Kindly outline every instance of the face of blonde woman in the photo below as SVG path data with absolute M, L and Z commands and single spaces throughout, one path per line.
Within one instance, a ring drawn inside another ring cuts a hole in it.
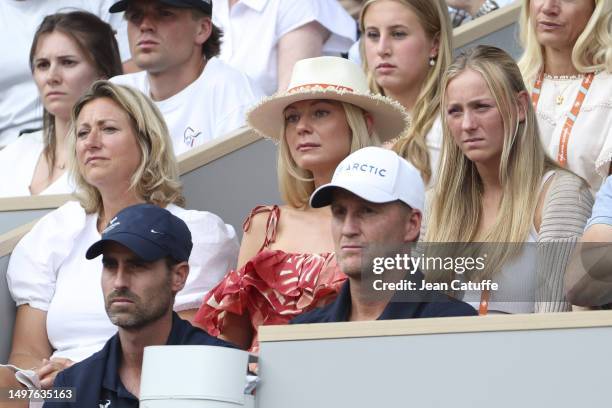
M 132 176 L 140 164 L 141 158 L 141 152 L 128 114 L 115 102 L 109 98 L 98 98 L 86 104 L 82 109 L 76 121 L 76 151 L 79 170 L 87 182 L 100 190 L 125 189 L 129 186 Z
M 482 164 L 486 166 L 498 166 L 504 143 L 504 133 L 503 120 L 494 98 L 481 74 L 471 69 L 467 69 L 449 82 L 446 91 L 447 104 L 444 112 L 452 136 L 456 144 L 467 158 L 478 165 Z
M 343 159 L 350 153 L 351 133 L 342 104 L 336 101 L 316 99 L 296 102 L 288 106 L 284 111 L 285 125 L 285 137 L 291 155 L 298 167 L 317 173 L 329 172 L 331 174 L 339 163 Z
M 367 9 L 364 16 L 364 42 L 367 64 L 377 83 L 387 93 L 400 94 L 404 91 L 414 88 L 415 84 L 422 84 L 425 79 L 430 68 L 429 61 L 431 57 L 436 57 L 438 53 L 438 41 L 428 37 L 416 14 L 408 7 L 394 0 L 380 0 L 370 5 Z
M 56 31 L 40 36 L 36 46 L 33 62 L 33 77 L 36 84 L 43 104 L 49 113 L 65 120 L 69 119 L 71 110 L 76 101 L 99 76 L 95 67 L 84 54 L 74 40 L 63 32 Z
M 537 39 L 542 46 L 556 50 L 572 51 L 577 39 L 584 30 L 594 10 L 595 4 L 594 0 L 531 0 L 530 5 L 530 15 Z

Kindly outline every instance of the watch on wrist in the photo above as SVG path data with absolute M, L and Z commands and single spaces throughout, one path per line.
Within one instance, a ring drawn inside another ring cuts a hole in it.
M 499 5 L 493 0 L 485 0 L 481 7 L 480 7 L 476 13 L 473 18 L 477 18 L 487 14 L 495 10 L 499 9 Z

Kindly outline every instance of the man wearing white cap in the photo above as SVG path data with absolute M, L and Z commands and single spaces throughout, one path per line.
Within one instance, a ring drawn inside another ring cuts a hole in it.
M 391 266 L 395 259 L 406 248 L 408 243 L 418 241 L 424 204 L 424 183 L 416 168 L 390 150 L 374 147 L 367 147 L 351 154 L 339 164 L 330 183 L 319 187 L 311 196 L 310 205 L 315 208 L 331 205 L 332 217 L 332 235 L 334 240 L 337 259 L 341 269 L 348 277 L 335 301 L 326 306 L 298 316 L 290 323 L 304 323 L 399 319 L 425 317 L 476 315 L 475 309 L 465 303 L 431 290 L 422 290 L 423 275 L 418 271 L 411 272 L 398 265 Z M 388 268 L 383 272 L 373 270 L 372 265 L 377 265 L 376 259 L 391 260 L 384 265 Z M 396 288 L 400 288 L 416 296 L 402 297 Z

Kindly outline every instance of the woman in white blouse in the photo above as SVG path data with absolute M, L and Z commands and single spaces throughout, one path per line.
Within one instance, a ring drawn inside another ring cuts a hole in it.
M 519 63 L 526 85 L 530 88 L 532 101 L 535 105 L 542 141 L 548 154 L 562 166 L 568 168 L 587 180 L 592 192 L 597 191 L 605 176 L 609 173 L 612 156 L 612 2 L 608 0 L 584 0 L 562 1 L 524 0 L 521 15 L 521 40 L 525 51 Z
M 30 66 L 43 106 L 43 129 L 32 133 L 26 133 L 0 151 L 0 197 L 71 193 L 73 189 L 66 172 L 67 153 L 65 148 L 70 120 L 70 112 L 75 102 L 96 79 L 110 78 L 121 73 L 121 62 L 117 45 L 112 27 L 93 14 L 76 10 L 75 12 L 53 14 L 45 17 L 34 36 L 30 52 Z
M 194 246 L 189 260 L 190 272 L 185 288 L 177 294 L 174 308 L 184 318 L 190 319 L 206 293 L 230 269 L 235 267 L 239 245 L 234 230 L 214 214 L 180 208 L 183 201 L 177 166 L 166 126 L 160 113 L 150 100 L 136 90 L 98 80 L 75 105 L 72 115 L 75 126 L 69 135 L 70 169 L 80 192 L 80 202 L 70 202 L 45 216 L 18 244 L 12 254 L 7 273 L 9 289 L 17 305 L 17 311 L 10 363 L 21 368 L 35 368 L 43 387 L 51 386 L 56 373 L 74 361 L 80 361 L 101 348 L 106 340 L 117 331 L 106 316 L 100 284 L 101 259 L 85 260 L 87 247 L 100 238 L 100 232 L 120 210 L 137 203 L 148 202 L 164 207 L 186 222 L 192 234 Z M 6 368 L 0 368 L 0 378 L 9 378 Z M 50 362 L 42 361 L 54 357 Z

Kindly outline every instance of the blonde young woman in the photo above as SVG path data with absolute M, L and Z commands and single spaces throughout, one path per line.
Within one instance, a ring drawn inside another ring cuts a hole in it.
M 580 236 L 591 210 L 593 200 L 585 181 L 571 172 L 562 169 L 546 155 L 539 138 L 535 113 L 518 68 L 510 56 L 496 47 L 480 46 L 459 57 L 450 67 L 444 77 L 442 101 L 444 137 L 439 179 L 431 203 L 425 242 L 486 242 L 500 243 L 493 255 L 487 259 L 486 267 L 476 281 L 492 280 L 500 285 L 497 292 L 484 290 L 464 294 L 482 314 L 494 312 L 509 313 L 525 313 L 569 310 L 570 306 L 563 297 L 563 276 L 571 247 Z M 537 246 L 536 261 L 528 259 L 527 250 L 511 243 L 552 243 Z M 449 280 L 454 277 L 443 275 L 429 275 L 430 280 Z
M 69 170 L 75 179 L 80 195 L 79 202 L 69 202 L 42 218 L 18 244 L 12 253 L 7 273 L 8 287 L 18 307 L 9 362 L 17 367 L 34 370 L 30 377 L 33 385 L 39 379 L 43 387 L 50 387 L 57 372 L 76 361 L 80 361 L 99 350 L 117 329 L 109 320 L 105 310 L 100 281 L 102 266 L 100 259 L 88 260 L 84 256 L 89 246 L 100 239 L 100 233 L 119 211 L 131 205 L 147 202 L 163 207 L 186 222 L 191 232 L 194 246 L 189 260 L 190 272 L 185 288 L 176 295 L 174 308 L 185 319 L 192 318 L 204 295 L 227 271 L 235 266 L 238 244 L 233 228 L 224 224 L 216 215 L 202 211 L 187 210 L 180 207 L 183 203 L 177 165 L 166 126 L 160 113 L 151 101 L 136 90 L 98 80 L 76 104 L 72 112 L 73 129 L 69 135 Z M 3 366 L 0 370 L 0 382 L 9 388 L 17 386 L 13 373 Z
M 442 135 L 439 106 L 440 102 L 441 76 L 452 60 L 452 29 L 450 25 L 447 6 L 444 0 L 369 0 L 364 3 L 359 21 L 362 34 L 361 47 L 362 59 L 371 90 L 397 100 L 411 115 L 411 128 L 393 145 L 395 150 L 419 169 L 426 183 L 432 185 L 439 158 Z
M 541 138 L 546 152 L 562 166 L 573 171 L 588 181 L 592 192 L 597 191 L 609 171 L 612 158 L 612 3 L 608 0 L 576 0 L 570 1 L 524 0 L 521 15 L 521 37 L 524 53 L 519 64 L 536 109 Z
M 318 57 L 299 61 L 294 67 L 288 91 L 265 99 L 248 113 L 248 123 L 261 134 L 279 143 L 278 172 L 279 187 L 285 206 L 256 207 L 247 218 L 238 261 L 239 269 L 228 274 L 220 284 L 210 292 L 194 321 L 213 335 L 222 337 L 243 348 L 257 349 L 257 326 L 265 324 L 284 324 L 302 312 L 322 305 L 332 300 L 345 278 L 336 265 L 330 228 L 331 214 L 329 208 L 313 209 L 308 206 L 309 197 L 316 187 L 329 182 L 337 165 L 350 153 L 364 147 L 394 138 L 404 130 L 407 123 L 406 114 L 400 105 L 383 96 L 370 94 L 365 76 L 359 66 L 345 59 L 334 57 Z

